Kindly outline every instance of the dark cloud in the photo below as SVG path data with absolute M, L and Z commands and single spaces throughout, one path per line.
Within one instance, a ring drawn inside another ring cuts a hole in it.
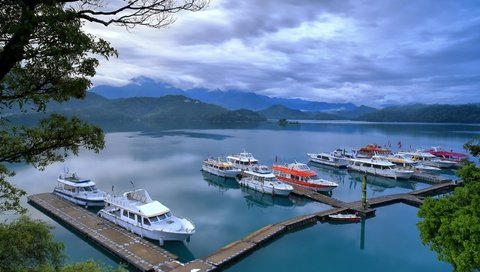
M 223 0 L 212 1 L 208 10 L 192 14 L 180 14 L 177 22 L 168 28 L 160 31 L 141 29 L 127 35 L 114 35 L 95 28 L 95 33 L 99 35 L 105 34 L 120 51 L 121 58 L 111 63 L 102 63 L 96 82 L 118 84 L 123 79 L 145 75 L 183 88 L 202 87 L 225 90 L 230 89 L 250 91 L 273 96 L 296 97 L 320 101 L 337 102 L 350 102 L 375 106 L 386 104 L 415 102 L 434 103 L 453 103 L 480 102 L 480 31 L 480 6 L 476 0 L 466 1 L 435 1 L 419 0 L 415 1 L 393 0 L 389 1 L 331 0 L 247 0 L 243 1 Z

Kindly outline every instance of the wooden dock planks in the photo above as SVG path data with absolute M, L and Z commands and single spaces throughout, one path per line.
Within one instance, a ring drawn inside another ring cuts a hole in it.
M 99 217 L 85 209 L 69 202 L 51 193 L 43 193 L 29 196 L 28 201 L 36 207 L 58 220 L 72 228 L 86 238 L 101 246 L 108 251 L 142 271 L 170 271 L 182 265 L 180 262 L 176 261 L 176 256 L 133 234 Z

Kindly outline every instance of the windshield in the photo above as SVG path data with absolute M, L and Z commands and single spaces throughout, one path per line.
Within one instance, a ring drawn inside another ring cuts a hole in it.
M 158 222 L 166 219 L 167 218 L 171 217 L 171 212 L 167 212 L 167 213 L 156 216 L 153 216 L 148 218 L 152 224 L 153 223 Z

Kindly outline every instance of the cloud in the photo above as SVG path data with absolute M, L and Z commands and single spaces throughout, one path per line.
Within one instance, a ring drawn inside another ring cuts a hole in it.
M 121 54 L 118 59 L 101 62 L 97 75 L 93 80 L 95 84 L 122 85 L 139 76 L 146 76 L 185 89 L 200 87 L 225 90 L 232 89 L 254 92 L 270 96 L 291 97 L 330 102 L 350 102 L 375 106 L 410 102 L 433 103 L 457 103 L 480 102 L 479 88 L 480 42 L 480 7 L 475 0 L 458 2 L 453 0 L 437 2 L 423 0 L 408 2 L 399 0 L 378 2 L 373 4 L 360 1 L 276 0 L 253 1 L 213 0 L 205 11 L 179 14 L 175 23 L 161 30 L 137 28 L 128 32 L 121 28 L 86 24 L 87 31 L 111 41 Z

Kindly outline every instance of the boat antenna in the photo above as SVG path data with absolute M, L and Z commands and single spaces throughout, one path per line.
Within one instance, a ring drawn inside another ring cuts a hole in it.
M 134 192 L 135 190 L 135 186 L 133 180 L 130 180 L 130 182 L 132 185 Z

